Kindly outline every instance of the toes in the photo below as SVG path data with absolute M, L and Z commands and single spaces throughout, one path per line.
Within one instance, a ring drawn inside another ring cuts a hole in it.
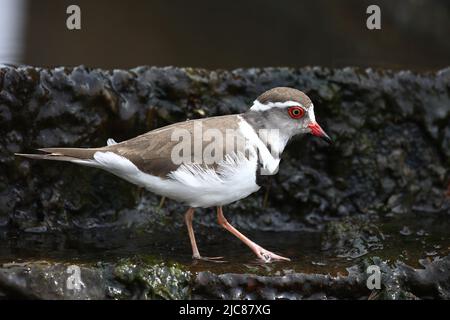
M 276 259 L 286 261 L 291 261 L 291 259 L 286 257 L 278 256 L 278 258 Z
M 257 254 L 260 259 L 267 263 L 269 262 L 276 261 L 291 261 L 290 259 L 282 256 L 277 255 L 269 251 L 261 251 Z
M 213 260 L 218 261 L 223 259 L 223 257 L 208 257 L 208 260 Z
M 228 261 L 222 260 L 217 259 L 222 257 L 216 257 L 210 258 L 206 257 L 202 257 L 201 260 L 210 262 L 219 263 L 224 263 Z
M 220 259 L 223 259 L 223 257 L 207 257 L 197 256 L 193 256 L 193 259 L 203 261 L 213 262 L 220 263 L 225 263 L 226 261 Z
M 274 257 L 271 257 L 276 260 L 291 261 L 291 259 L 286 257 L 281 256 L 274 254 Z
M 261 258 L 266 262 L 270 262 L 272 259 L 271 255 L 267 253 L 261 253 Z

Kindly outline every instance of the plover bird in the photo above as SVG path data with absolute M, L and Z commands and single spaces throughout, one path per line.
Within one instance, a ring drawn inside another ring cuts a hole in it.
M 46 154 L 17 154 L 26 158 L 65 161 L 105 170 L 154 193 L 186 204 L 189 208 L 184 215 L 194 259 L 213 260 L 201 256 L 197 247 L 192 224 L 195 208 L 217 207 L 217 218 L 219 224 L 246 244 L 264 262 L 288 259 L 267 250 L 252 241 L 230 224 L 224 216 L 222 206 L 244 198 L 260 189 L 258 183 L 260 175 L 273 175 L 277 173 L 281 154 L 291 137 L 309 133 L 330 142 L 330 138 L 316 122 L 313 103 L 305 93 L 292 88 L 278 87 L 265 92 L 258 97 L 248 111 L 244 113 L 198 119 L 172 124 L 119 143 L 109 138 L 106 146 L 95 148 L 48 148 L 38 149 Z

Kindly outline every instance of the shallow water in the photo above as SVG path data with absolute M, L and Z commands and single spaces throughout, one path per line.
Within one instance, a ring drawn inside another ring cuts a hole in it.
M 322 250 L 322 232 L 244 232 L 253 240 L 269 250 L 291 258 L 292 262 L 281 262 L 266 264 L 260 263 L 249 249 L 238 240 L 220 228 L 197 226 L 197 240 L 200 252 L 205 256 L 223 256 L 224 263 L 218 263 L 203 261 L 193 261 L 186 230 L 182 228 L 178 228 L 171 232 L 149 232 L 124 229 L 99 228 L 95 229 L 55 234 L 49 233 L 18 233 L 14 234 L 0 231 L 0 263 L 20 262 L 41 260 L 74 263 L 80 264 L 101 262 L 116 262 L 121 258 L 140 256 L 144 258 L 156 258 L 165 261 L 177 262 L 192 271 L 211 271 L 217 273 L 246 273 L 278 275 L 293 272 L 331 274 L 346 274 L 346 268 L 368 257 L 377 256 L 390 262 L 402 261 L 414 267 L 419 267 L 419 259 L 446 256 L 450 251 L 449 219 L 445 216 L 440 219 L 429 219 L 417 216 L 395 218 L 385 218 L 376 224 L 384 236 L 381 247 L 371 250 L 366 254 L 356 258 L 341 257 L 333 250 Z

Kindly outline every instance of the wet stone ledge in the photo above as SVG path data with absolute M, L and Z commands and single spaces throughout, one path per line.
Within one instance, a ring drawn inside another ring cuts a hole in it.
M 347 275 L 329 275 L 294 273 L 279 275 L 260 275 L 227 273 L 217 274 L 209 271 L 191 272 L 180 265 L 156 261 L 145 261 L 141 258 L 123 259 L 116 264 L 104 263 L 79 266 L 80 282 L 71 286 L 74 266 L 63 263 L 35 262 L 31 263 L 3 264 L 0 268 L 0 298 L 41 299 L 427 299 L 449 299 L 450 265 L 450 255 L 442 259 L 428 260 L 421 261 L 422 266 L 416 269 L 399 262 L 391 266 L 377 258 L 367 259 L 361 264 L 348 268 Z M 368 264 L 378 266 L 381 271 L 381 290 L 369 290 L 367 286 L 368 275 L 365 271 Z

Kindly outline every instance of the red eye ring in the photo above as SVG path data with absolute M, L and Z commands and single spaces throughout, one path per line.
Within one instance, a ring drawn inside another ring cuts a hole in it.
M 305 110 L 302 108 L 298 106 L 292 106 L 294 107 L 289 107 L 288 110 L 289 116 L 294 119 L 299 119 L 303 117 L 305 113 Z

